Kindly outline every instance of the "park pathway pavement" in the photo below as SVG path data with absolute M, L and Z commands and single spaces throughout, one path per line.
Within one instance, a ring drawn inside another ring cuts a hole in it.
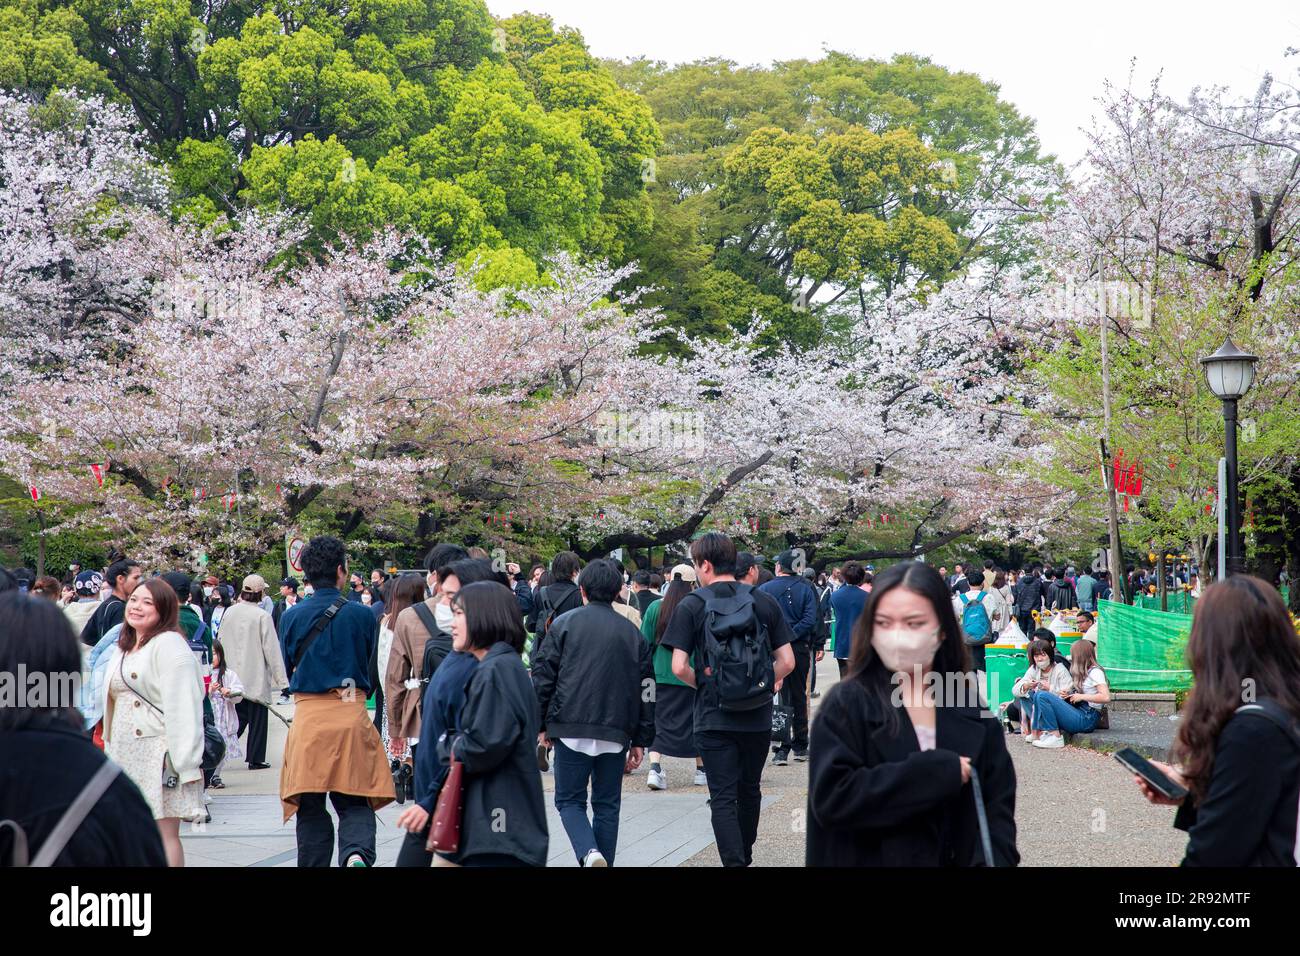
M 1187 836 L 1172 827 L 1173 809 L 1148 805 L 1139 795 L 1128 774 L 1108 755 L 1072 746 L 1058 751 L 1038 751 L 1014 736 L 1005 738 L 1017 771 L 1017 841 L 1023 866 L 1174 866 L 1182 858 Z M 279 767 L 286 731 L 284 723 L 272 718 L 267 753 L 273 769 L 248 772 L 240 761 L 223 773 L 227 788 L 212 792 L 212 822 L 205 827 L 181 827 L 188 866 L 295 866 L 296 857 L 293 821 L 282 825 L 278 795 Z M 719 866 L 706 801 L 708 788 L 692 786 L 693 761 L 666 757 L 663 765 L 670 785 L 666 792 L 648 791 L 645 768 L 625 778 L 617 864 L 621 866 Z M 763 811 L 753 858 L 756 866 L 803 866 L 808 764 L 792 761 L 787 767 L 766 767 L 763 782 Z M 553 803 L 553 774 L 543 774 L 550 839 L 549 866 L 577 866 Z M 395 804 L 380 810 L 377 842 L 378 866 L 392 866 L 403 838 L 394 821 L 403 808 Z M 818 666 L 818 690 L 828 691 L 838 672 L 829 655 Z M 292 706 L 276 708 L 287 717 Z

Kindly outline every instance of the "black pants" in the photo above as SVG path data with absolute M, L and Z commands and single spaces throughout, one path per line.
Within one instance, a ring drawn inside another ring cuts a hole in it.
M 434 854 L 425 850 L 432 819 L 431 815 L 430 821 L 423 830 L 418 833 L 406 832 L 395 865 L 399 868 L 426 868 L 432 866 Z M 413 765 L 419 745 L 410 745 L 411 755 Z
M 236 737 L 242 734 L 247 727 L 248 735 L 245 751 L 245 757 L 248 764 L 266 763 L 266 756 L 268 729 L 268 719 L 267 708 L 260 703 L 245 699 L 235 704 L 239 723 Z
M 793 708 L 792 735 L 792 745 L 795 750 L 804 751 L 808 746 L 808 693 L 807 689 L 811 655 L 810 648 L 807 642 L 800 641 L 790 645 L 794 656 L 795 668 L 784 680 L 780 694 L 781 703 Z
M 724 867 L 742 867 L 752 864 L 752 849 L 757 837 L 761 800 L 761 777 L 768 751 L 771 731 L 751 732 L 702 731 L 696 734 L 696 745 L 702 758 L 710 795 L 711 821 L 720 858 Z
M 432 866 L 434 854 L 425 850 L 429 829 L 427 825 L 424 830 L 418 833 L 406 832 L 395 865 L 399 868 L 427 868 Z
M 845 678 L 848 671 L 849 660 L 845 658 L 837 658 L 837 663 L 839 672 L 839 676 L 842 681 Z
M 368 866 L 373 866 L 376 858 L 376 817 L 367 797 L 340 793 L 329 793 L 329 799 L 339 819 L 338 834 L 338 864 L 343 867 L 351 855 L 359 854 Z M 299 867 L 329 867 L 334 848 L 334 827 L 325 805 L 326 793 L 305 793 L 301 795 L 296 819 L 297 863 Z
M 1033 634 L 1035 627 L 1032 615 L 1032 610 L 1021 610 L 1017 612 L 1017 618 L 1019 626 L 1022 631 L 1028 638 L 1032 639 Z

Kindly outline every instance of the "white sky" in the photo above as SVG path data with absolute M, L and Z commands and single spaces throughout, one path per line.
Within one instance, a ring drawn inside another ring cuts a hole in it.
M 767 64 L 774 60 L 818 57 L 829 47 L 862 57 L 885 58 L 901 52 L 917 53 L 951 69 L 972 72 L 1001 86 L 1002 96 L 1036 121 L 1043 146 L 1068 164 L 1081 157 L 1085 145 L 1079 126 L 1088 126 L 1105 79 L 1124 84 L 1133 57 L 1141 84 L 1163 69 L 1163 91 L 1180 99 L 1194 86 L 1225 85 L 1241 95 L 1251 94 L 1265 72 L 1296 83 L 1300 56 L 1284 57 L 1287 46 L 1300 47 L 1300 4 L 1293 0 L 1239 0 L 1227 4 L 1202 0 L 1090 0 L 1065 4 L 1042 0 L 933 0 L 923 3 L 834 0 L 486 0 L 494 16 L 507 16 L 524 10 L 552 15 L 557 24 L 579 28 L 595 56 L 621 58 L 643 55 L 675 64 L 717 55 L 744 64 Z

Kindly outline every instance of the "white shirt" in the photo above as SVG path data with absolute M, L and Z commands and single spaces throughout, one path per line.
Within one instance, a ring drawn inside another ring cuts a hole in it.
M 624 748 L 615 742 L 588 738 L 560 738 L 561 742 L 570 749 L 591 757 L 595 757 L 607 754 L 620 753 Z
M 1099 667 L 1094 666 L 1088 672 L 1083 683 L 1082 693 L 1086 695 L 1091 695 L 1097 693 L 1099 687 L 1108 683 L 1104 673 Z M 1088 700 L 1088 705 L 1095 709 L 1101 709 L 1106 705 Z

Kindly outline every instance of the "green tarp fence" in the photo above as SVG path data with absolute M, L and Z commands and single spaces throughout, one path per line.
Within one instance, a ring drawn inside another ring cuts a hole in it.
M 1194 611 L 1196 600 L 1188 591 L 1171 591 L 1168 595 L 1168 610 L 1172 612 L 1190 614 Z M 1161 604 L 1159 595 L 1142 594 L 1137 597 L 1136 605 L 1151 610 L 1161 610 Z M 1280 590 L 1284 603 L 1289 602 L 1289 588 L 1284 586 Z
M 1099 663 L 1106 673 L 1112 689 L 1126 691 L 1173 692 L 1191 688 L 1192 676 L 1186 664 L 1185 649 L 1192 622 L 1192 615 L 1135 607 L 1108 601 L 1099 603 L 1097 648 Z

